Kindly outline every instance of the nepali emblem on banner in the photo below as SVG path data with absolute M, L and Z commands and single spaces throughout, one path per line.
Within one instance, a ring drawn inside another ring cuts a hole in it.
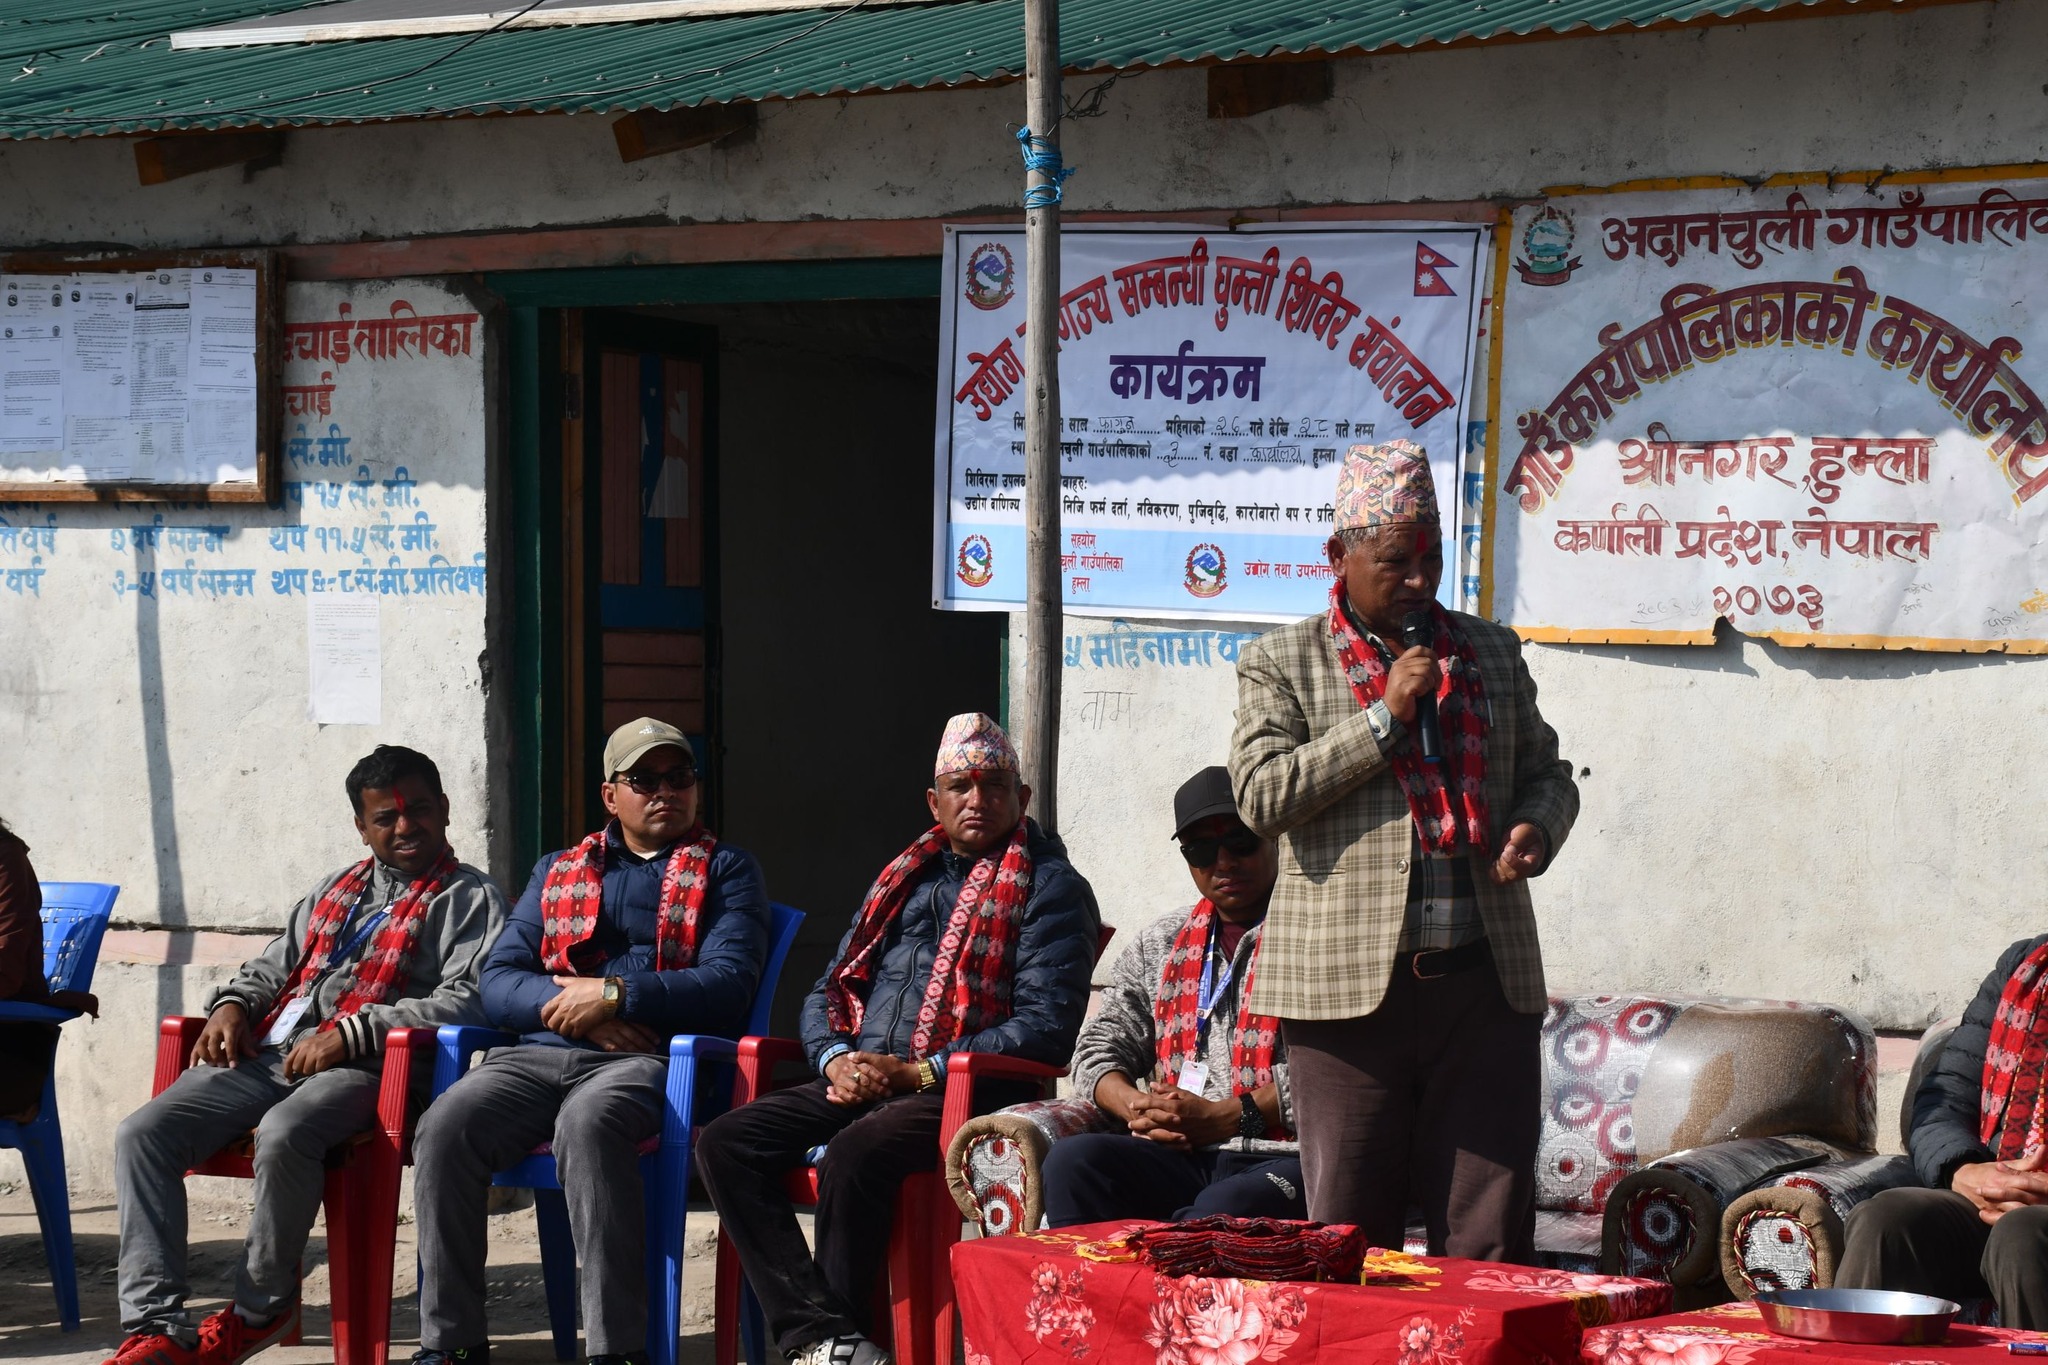
M 1227 587 L 1227 561 L 1223 551 L 1214 544 L 1200 543 L 1191 550 L 1186 561 L 1185 587 L 1189 593 L 1199 598 L 1210 598 L 1220 595 Z
M 993 556 L 990 544 L 986 537 L 975 533 L 966 537 L 960 544 L 957 555 L 957 572 L 959 580 L 971 588 L 986 587 L 993 577 Z
M 1575 239 L 1575 225 L 1571 215 L 1553 206 L 1546 205 L 1532 218 L 1524 232 L 1522 241 L 1524 256 L 1515 261 L 1516 269 L 1523 283 L 1534 286 L 1552 286 L 1564 284 L 1582 264 L 1581 258 L 1570 255 Z
M 1000 243 L 988 242 L 977 246 L 968 256 L 965 296 L 973 306 L 984 311 L 999 309 L 1013 297 L 1016 285 L 1015 265 L 1010 251 Z

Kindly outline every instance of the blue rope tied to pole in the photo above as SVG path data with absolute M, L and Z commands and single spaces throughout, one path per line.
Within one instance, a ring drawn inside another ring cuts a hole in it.
M 1055 206 L 1063 199 L 1063 184 L 1077 168 L 1063 165 L 1059 150 L 1046 138 L 1032 134 L 1029 128 L 1019 128 L 1016 133 L 1027 174 L 1035 172 L 1045 174 L 1052 183 L 1027 186 L 1022 203 L 1028 211 Z

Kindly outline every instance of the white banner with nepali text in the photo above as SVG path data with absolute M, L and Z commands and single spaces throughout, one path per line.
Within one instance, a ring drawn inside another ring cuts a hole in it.
M 1516 210 L 1509 241 L 1502 361 L 1489 491 L 1493 509 L 1486 611 L 1533 639 L 1709 643 L 1717 620 L 1787 644 L 2048 652 L 2048 556 L 2040 546 L 2048 495 L 2048 181 L 1881 183 L 1844 176 L 1834 182 L 1571 195 Z
M 1328 224 L 1249 231 L 1167 227 L 1070 230 L 1063 236 L 1061 335 L 1062 587 L 1069 614 L 1286 621 L 1318 611 L 1330 590 L 1326 552 L 1338 464 L 1349 445 L 1409 438 L 1429 452 L 1444 515 L 1446 566 L 1456 566 L 1460 466 L 1489 228 L 1472 224 Z M 1026 409 L 1024 232 L 971 226 L 946 232 L 935 484 L 934 606 L 1015 611 L 1026 599 L 1023 519 Z M 1449 571 L 1439 595 L 1454 604 L 1458 574 Z

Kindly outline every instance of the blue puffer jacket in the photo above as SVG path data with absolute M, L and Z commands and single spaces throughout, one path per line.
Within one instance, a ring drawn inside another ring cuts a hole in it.
M 944 1050 L 994 1052 L 1055 1065 L 1067 1063 L 1085 1013 L 1100 931 L 1100 915 L 1091 886 L 1068 862 L 1062 841 L 1029 822 L 1029 848 L 1033 862 L 1032 885 L 1014 950 L 1012 1015 L 1002 1023 L 954 1041 Z M 823 1053 L 840 1045 L 910 1059 L 912 1037 L 941 934 L 974 860 L 947 852 L 927 864 L 910 890 L 901 913 L 891 927 L 869 989 L 859 1038 L 833 1033 L 827 1021 L 825 987 L 847 951 L 851 928 L 804 1004 L 801 1033 L 808 1058 L 815 1069 Z
M 1991 1160 L 1991 1153 L 1980 1137 L 1980 1111 L 1985 1057 L 2000 998 L 2009 979 L 2027 957 L 2048 940 L 2046 935 L 2010 945 L 1989 975 L 1915 1093 L 1909 1149 L 1916 1172 L 1924 1186 L 1947 1189 L 1956 1166 Z
M 695 966 L 675 971 L 653 970 L 662 881 L 669 849 L 642 860 L 625 849 L 614 820 L 605 863 L 602 908 L 592 942 L 601 957 L 591 976 L 620 976 L 624 987 L 622 1019 L 641 1024 L 664 1038 L 680 1032 L 738 1038 L 758 986 L 767 952 L 771 911 L 760 868 L 753 855 L 722 840 L 714 851 L 701 918 Z M 539 1008 L 560 992 L 541 963 L 542 938 L 541 894 L 548 871 L 561 852 L 545 855 L 479 972 L 483 1006 L 492 1026 L 520 1034 L 527 1043 L 585 1047 L 544 1028 Z

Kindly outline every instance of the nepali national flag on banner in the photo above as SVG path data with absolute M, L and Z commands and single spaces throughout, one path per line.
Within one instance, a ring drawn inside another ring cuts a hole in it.
M 1457 262 L 1418 242 L 1416 252 L 1414 297 L 1440 297 L 1455 296 L 1455 290 L 1439 272 L 1443 267 L 1456 268 Z

